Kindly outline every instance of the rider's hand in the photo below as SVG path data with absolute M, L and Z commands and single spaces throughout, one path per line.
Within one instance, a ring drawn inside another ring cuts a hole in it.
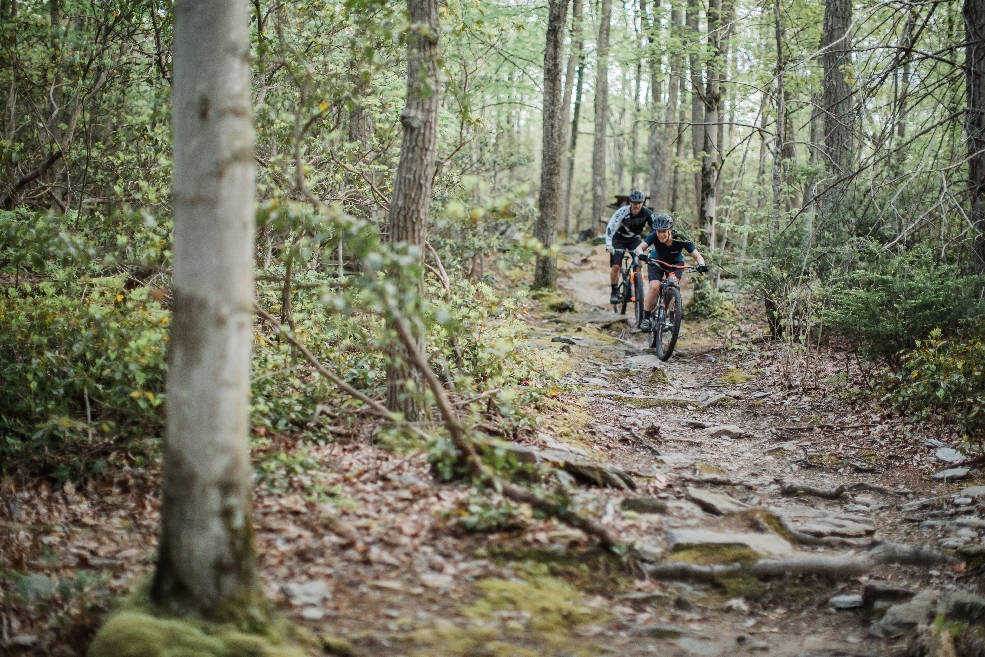
M 709 271 L 709 269 L 707 265 L 703 263 L 697 266 L 697 271 L 700 273 L 705 273 Z
M 649 261 L 649 257 L 648 256 L 645 252 L 640 252 L 637 257 L 640 261 L 644 262 L 648 262 Z

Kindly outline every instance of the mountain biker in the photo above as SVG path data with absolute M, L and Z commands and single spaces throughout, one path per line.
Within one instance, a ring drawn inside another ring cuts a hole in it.
M 653 219 L 654 231 L 643 240 L 646 246 L 651 247 L 648 259 L 648 288 L 645 294 L 644 303 L 645 316 L 641 323 L 641 329 L 645 331 L 650 330 L 653 310 L 658 300 L 661 279 L 665 276 L 683 277 L 683 271 L 675 272 L 666 272 L 651 260 L 659 260 L 670 265 L 684 265 L 683 253 L 686 252 L 697 261 L 698 272 L 707 272 L 708 268 L 703 257 L 696 249 L 693 243 L 681 234 L 672 229 L 674 221 L 669 214 L 660 214 Z
M 606 249 L 610 255 L 610 279 L 611 287 L 610 304 L 617 304 L 620 300 L 617 293 L 622 255 L 614 252 L 618 249 L 634 250 L 641 244 L 643 235 L 647 226 L 654 228 L 653 215 L 650 209 L 644 207 L 644 197 L 641 191 L 633 190 L 629 196 L 629 204 L 621 207 L 614 212 L 608 223 L 606 231 Z

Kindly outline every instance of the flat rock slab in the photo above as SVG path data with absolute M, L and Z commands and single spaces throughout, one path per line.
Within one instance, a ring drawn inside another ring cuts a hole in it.
M 725 494 L 690 486 L 687 489 L 687 498 L 692 501 L 706 511 L 722 515 L 744 510 L 751 507 Z
M 758 436 L 753 432 L 735 425 L 720 425 L 710 426 L 705 429 L 705 433 L 711 438 L 732 438 L 736 439 L 747 438 L 757 438 Z
M 964 460 L 965 456 L 960 452 L 951 448 L 945 447 L 941 447 L 936 450 L 935 455 L 938 460 L 950 463 L 958 463 Z
M 967 487 L 961 490 L 959 496 L 974 499 L 985 498 L 985 486 L 970 486 L 972 487 Z
M 958 468 L 953 468 L 938 472 L 932 475 L 931 478 L 936 481 L 955 481 L 965 479 L 970 476 L 970 469 L 966 467 L 960 467 Z
M 702 529 L 674 529 L 666 531 L 666 535 L 670 549 L 686 546 L 700 546 L 707 545 L 722 546 L 733 545 L 744 546 L 769 556 L 785 556 L 793 554 L 793 547 L 782 538 L 773 534 L 716 532 Z
M 857 517 L 835 516 L 828 516 L 810 520 L 796 527 L 803 532 L 817 537 L 832 536 L 852 538 L 868 536 L 874 533 L 875 528 L 868 519 Z
M 642 354 L 631 357 L 626 361 L 631 365 L 635 365 L 639 367 L 658 368 L 664 367 L 664 362 L 662 361 L 656 356 L 652 354 Z

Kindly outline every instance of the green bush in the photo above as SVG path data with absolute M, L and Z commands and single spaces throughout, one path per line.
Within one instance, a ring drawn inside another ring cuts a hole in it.
M 2 468 L 14 463 L 62 478 L 102 469 L 108 452 L 146 436 L 160 435 L 163 424 L 163 396 L 169 313 L 149 297 L 146 287 L 125 291 L 121 277 L 92 280 L 84 287 L 46 282 L 5 287 L 0 317 L 0 450 Z
M 959 425 L 969 443 L 981 450 L 985 441 L 985 339 L 978 337 L 966 340 L 945 340 L 940 329 L 933 329 L 926 340 L 917 340 L 914 350 L 907 352 L 902 359 L 902 369 L 888 380 L 886 399 L 922 420 L 936 413 Z
M 853 270 L 832 278 L 825 287 L 822 319 L 828 328 L 855 341 L 865 356 L 877 360 L 882 360 L 897 369 L 900 365 L 902 352 L 913 348 L 917 341 L 928 336 L 935 327 L 946 329 L 946 334 L 952 334 L 963 319 L 981 315 L 982 308 L 977 296 L 985 281 L 979 276 L 963 276 L 956 264 L 943 263 L 931 247 L 918 246 L 900 255 L 889 254 L 878 244 L 871 244 L 862 249 L 859 266 Z

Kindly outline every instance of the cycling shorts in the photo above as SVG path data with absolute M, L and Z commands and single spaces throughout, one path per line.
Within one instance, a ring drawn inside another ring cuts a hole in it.
M 652 263 L 648 263 L 648 276 L 647 280 L 653 283 L 657 283 L 663 279 L 663 277 L 667 275 L 667 272 L 659 266 Z M 686 270 L 677 270 L 673 272 L 676 276 L 679 282 L 682 280 Z M 678 263 L 670 263 L 673 264 L 683 265 L 685 263 L 682 262 Z
M 636 235 L 630 238 L 625 238 L 615 234 L 612 241 L 613 250 L 623 249 L 626 250 L 635 250 L 643 241 L 641 237 Z M 622 261 L 622 254 L 614 252 L 610 254 L 610 266 L 620 266 Z

